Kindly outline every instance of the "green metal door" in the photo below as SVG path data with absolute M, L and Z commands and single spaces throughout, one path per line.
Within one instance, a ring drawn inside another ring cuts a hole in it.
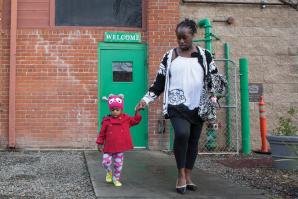
M 99 105 L 98 103 L 99 121 L 99 128 L 101 123 L 102 118 L 109 113 L 107 102 L 101 99 L 105 96 L 108 97 L 109 94 L 124 94 L 124 112 L 132 116 L 134 115 L 134 110 L 135 106 L 142 97 L 146 91 L 147 86 L 147 82 L 146 51 L 146 46 L 142 44 L 131 44 L 99 43 L 99 54 L 98 83 Z M 147 125 L 147 110 L 140 112 L 143 118 L 139 125 L 131 127 L 131 134 L 135 148 L 143 148 L 147 147 L 148 140 Z

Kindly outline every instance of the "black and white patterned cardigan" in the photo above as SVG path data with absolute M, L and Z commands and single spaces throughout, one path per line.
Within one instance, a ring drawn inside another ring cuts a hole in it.
M 160 63 L 160 64 L 155 80 L 148 90 L 148 91 L 143 98 L 143 99 L 147 104 L 156 100 L 161 93 L 164 92 L 163 105 L 163 113 L 166 118 L 168 117 L 168 110 L 167 112 L 168 104 L 168 99 L 169 77 L 169 73 L 171 65 L 172 59 L 173 49 L 171 49 L 165 54 L 164 55 Z M 212 86 L 211 82 L 209 82 L 205 83 L 206 78 L 208 74 L 214 74 L 218 72 L 217 68 L 212 57 L 211 53 L 207 50 L 198 46 L 197 45 L 197 49 L 198 53 L 193 53 L 192 56 L 194 57 L 198 57 L 198 61 L 199 63 L 203 68 L 204 74 L 204 88 L 207 90 L 212 90 L 211 86 Z

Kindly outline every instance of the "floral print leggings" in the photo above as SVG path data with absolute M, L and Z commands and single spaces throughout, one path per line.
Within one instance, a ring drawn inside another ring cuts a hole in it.
M 113 181 L 117 180 L 117 182 L 120 178 L 121 173 L 123 164 L 124 154 L 125 153 L 104 153 L 103 155 L 102 164 L 106 171 L 107 172 L 113 172 L 113 176 Z M 112 165 L 113 162 L 114 170 L 115 171 L 112 171 L 111 165 Z

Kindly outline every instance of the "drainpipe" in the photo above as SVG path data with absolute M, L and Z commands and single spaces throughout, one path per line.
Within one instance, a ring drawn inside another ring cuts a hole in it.
M 11 17 L 10 38 L 10 69 L 9 90 L 9 132 L 8 147 L 11 148 L 15 148 L 16 146 L 15 125 L 15 116 L 16 110 L 15 103 L 16 89 L 15 91 L 16 81 L 16 42 L 17 22 L 17 0 L 11 0 Z
M 212 33 L 211 35 L 211 28 L 212 28 L 210 20 L 207 18 L 203 19 L 202 19 L 198 21 L 198 26 L 201 28 L 205 27 L 205 48 L 211 52 L 212 54 L 212 49 L 211 42 L 212 38 L 211 37 Z

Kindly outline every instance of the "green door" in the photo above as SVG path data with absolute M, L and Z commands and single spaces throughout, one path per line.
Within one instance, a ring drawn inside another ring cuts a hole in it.
M 124 94 L 124 112 L 132 116 L 134 115 L 134 110 L 135 106 L 142 97 L 146 91 L 147 85 L 146 55 L 146 46 L 142 44 L 127 44 L 99 43 L 99 69 L 98 67 L 99 77 L 98 93 L 99 102 L 98 106 L 99 110 L 99 128 L 101 123 L 102 118 L 109 113 L 107 102 L 102 99 L 105 95 L 107 98 L 109 94 Z M 139 125 L 131 127 L 131 134 L 135 148 L 143 148 L 147 147 L 148 140 L 147 125 L 147 110 L 140 112 L 143 118 Z

